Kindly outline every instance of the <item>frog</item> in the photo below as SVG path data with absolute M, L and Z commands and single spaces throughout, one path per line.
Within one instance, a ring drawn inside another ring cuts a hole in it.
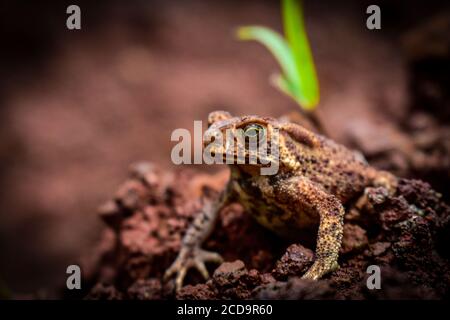
M 367 195 L 372 188 L 382 188 L 386 195 L 395 193 L 399 179 L 391 173 L 371 167 L 361 153 L 350 149 L 320 134 L 307 129 L 298 124 L 274 118 L 253 115 L 233 116 L 227 111 L 214 111 L 208 115 L 208 127 L 204 135 L 204 147 L 208 146 L 212 156 L 224 159 L 237 159 L 237 153 L 244 151 L 244 160 L 255 157 L 257 161 L 230 161 L 226 162 L 230 169 L 230 176 L 227 184 L 214 200 L 204 202 L 202 209 L 195 217 L 182 239 L 178 256 L 164 274 L 165 281 L 175 276 L 175 287 L 178 291 L 182 286 L 188 270 L 195 267 L 206 280 L 210 277 L 205 263 L 222 263 L 223 259 L 220 254 L 202 249 L 201 245 L 212 233 L 220 212 L 228 205 L 237 202 L 262 226 L 285 238 L 293 238 L 306 230 L 316 229 L 316 240 L 314 261 L 307 271 L 302 275 L 302 279 L 317 280 L 339 268 L 338 260 L 343 236 L 345 205 L 352 201 L 363 207 L 368 200 Z M 216 143 L 211 147 L 211 139 L 219 133 L 226 137 L 226 131 L 241 134 L 245 138 L 239 143 Z M 255 137 L 259 142 L 264 141 L 276 147 L 276 152 L 247 147 L 245 137 Z M 278 170 L 273 174 L 262 174 L 262 168 L 275 163 Z

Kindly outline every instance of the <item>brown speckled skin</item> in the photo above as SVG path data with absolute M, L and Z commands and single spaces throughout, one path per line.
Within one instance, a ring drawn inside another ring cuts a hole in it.
M 167 276 L 177 272 L 177 288 L 181 287 L 184 276 L 189 267 L 197 267 L 206 279 L 208 275 L 204 266 L 203 261 L 220 261 L 220 257 L 200 249 L 201 242 L 209 235 L 213 228 L 215 219 L 221 208 L 232 201 L 237 201 L 264 226 L 283 236 L 294 237 L 304 229 L 318 226 L 315 264 L 302 277 L 312 279 L 318 279 L 338 266 L 337 261 L 342 239 L 344 210 L 343 204 L 364 194 L 365 188 L 381 186 L 386 188 L 388 192 L 394 192 L 398 179 L 386 172 L 377 170 L 367 164 L 361 155 L 317 134 L 311 132 L 296 124 L 281 122 L 275 119 L 255 116 L 232 117 L 228 112 L 218 111 L 209 115 L 209 128 L 205 135 L 216 130 L 235 130 L 246 127 L 250 124 L 256 123 L 265 128 L 265 136 L 269 142 L 275 129 L 279 131 L 279 171 L 274 175 L 260 175 L 261 165 L 231 165 L 231 174 L 229 184 L 217 201 L 202 211 L 187 232 L 178 258 L 167 272 Z M 225 155 L 225 147 L 213 149 L 215 153 Z M 236 153 L 236 150 L 226 150 L 230 152 Z

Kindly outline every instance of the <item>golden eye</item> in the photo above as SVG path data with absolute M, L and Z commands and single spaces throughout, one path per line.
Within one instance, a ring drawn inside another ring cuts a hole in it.
M 251 125 L 247 125 L 244 129 L 244 133 L 246 138 L 257 138 L 260 144 L 265 137 L 265 128 L 262 126 L 258 124 L 249 124 Z

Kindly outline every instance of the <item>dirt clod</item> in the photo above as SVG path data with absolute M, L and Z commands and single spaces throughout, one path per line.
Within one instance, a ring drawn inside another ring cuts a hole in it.
M 300 245 L 294 244 L 287 248 L 286 252 L 276 264 L 275 268 L 272 273 L 276 279 L 281 280 L 285 280 L 289 277 L 303 274 L 313 262 L 314 258 L 314 255 L 312 251 Z
M 162 287 L 161 282 L 157 279 L 149 279 L 147 280 L 143 279 L 139 279 L 127 289 L 127 298 L 139 300 L 147 300 L 162 299 Z

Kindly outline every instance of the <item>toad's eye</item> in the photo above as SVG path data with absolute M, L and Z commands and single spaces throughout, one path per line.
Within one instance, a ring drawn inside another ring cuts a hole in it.
M 265 136 L 266 132 L 264 127 L 258 124 L 250 124 L 245 127 L 244 130 L 245 137 L 256 142 L 257 142 L 261 143 L 265 138 Z

